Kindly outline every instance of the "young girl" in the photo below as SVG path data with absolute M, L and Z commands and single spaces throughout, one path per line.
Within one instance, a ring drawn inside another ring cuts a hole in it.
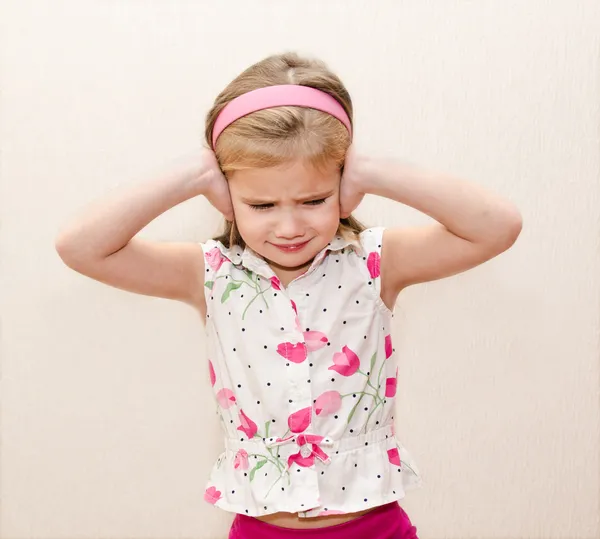
M 391 337 L 393 312 L 398 293 L 410 285 L 454 275 L 489 260 L 511 246 L 521 231 L 521 215 L 510 202 L 464 181 L 361 155 L 351 144 L 353 131 L 351 99 L 342 82 L 321 62 L 290 53 L 269 57 L 243 71 L 217 98 L 206 120 L 206 148 L 193 160 L 152 181 L 125 190 L 91 208 L 60 233 L 55 246 L 67 266 L 104 283 L 141 294 L 177 299 L 197 308 L 207 329 L 209 374 L 225 439 L 225 450 L 213 466 L 203 499 L 236 515 L 229 535 L 231 539 L 263 538 L 416 538 L 416 529 L 398 502 L 408 490 L 421 486 L 418 468 L 393 431 L 398 368 Z M 203 243 L 158 243 L 134 237 L 152 220 L 175 205 L 202 194 L 227 218 L 224 233 Z M 366 228 L 351 215 L 366 193 L 386 197 L 420 210 L 438 223 L 414 228 Z

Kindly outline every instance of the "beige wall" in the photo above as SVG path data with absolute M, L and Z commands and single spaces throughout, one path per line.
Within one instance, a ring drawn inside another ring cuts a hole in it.
M 461 276 L 409 289 L 400 299 L 395 334 L 401 356 L 397 430 L 420 466 L 426 486 L 401 502 L 424 538 L 600 538 L 599 402 L 600 194 L 600 3 L 596 0 L 383 1 L 272 1 L 188 2 L 172 0 L 14 0 L 1 3 L 0 351 L 1 355 L 1 538 L 225 538 L 231 515 L 210 507 L 201 499 L 209 468 L 222 446 L 210 390 L 201 322 L 192 309 L 181 304 L 121 292 L 80 276 L 64 266 L 53 249 L 57 228 L 82 206 L 120 184 L 138 180 L 200 142 L 205 112 L 218 91 L 243 68 L 270 53 L 291 49 L 321 56 L 344 78 L 356 103 L 357 144 L 367 151 L 390 155 L 471 178 L 514 199 L 524 214 L 524 230 L 516 246 L 503 256 Z M 218 215 L 203 199 L 193 199 L 161 216 L 140 234 L 151 239 L 200 241 L 216 230 Z M 357 213 L 367 224 L 405 225 L 426 218 L 383 198 L 368 197 Z

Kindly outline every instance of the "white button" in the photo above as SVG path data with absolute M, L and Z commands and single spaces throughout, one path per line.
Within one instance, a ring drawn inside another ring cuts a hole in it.
M 312 453 L 312 449 L 309 444 L 304 444 L 306 445 L 301 446 L 300 451 L 301 456 L 305 458 L 309 457 Z

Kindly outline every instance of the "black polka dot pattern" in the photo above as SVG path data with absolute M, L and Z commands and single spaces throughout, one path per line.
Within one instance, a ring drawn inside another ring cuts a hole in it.
M 253 251 L 236 245 L 228 250 L 213 239 L 203 245 L 205 252 L 205 277 L 207 305 L 206 321 L 211 386 L 217 402 L 216 410 L 228 439 L 228 446 L 206 488 L 205 500 L 251 516 L 270 514 L 293 507 L 305 517 L 318 516 L 321 511 L 374 507 L 392 500 L 419 479 L 414 463 L 392 433 L 393 415 L 400 374 L 397 353 L 392 344 L 391 320 L 393 314 L 380 299 L 382 227 L 362 231 L 360 244 L 354 245 L 338 236 L 301 271 L 285 273 L 285 279 L 277 276 L 266 260 Z M 298 432 L 333 437 L 333 446 L 322 442 L 318 447 L 330 458 L 326 464 L 307 446 L 301 448 L 296 441 Z M 248 499 L 263 499 L 270 488 L 279 493 L 264 505 L 247 503 Z M 291 425 L 298 429 L 290 441 L 280 440 L 291 435 Z M 289 256 L 283 255 L 277 262 L 282 267 Z M 308 493 L 304 500 L 300 492 Z

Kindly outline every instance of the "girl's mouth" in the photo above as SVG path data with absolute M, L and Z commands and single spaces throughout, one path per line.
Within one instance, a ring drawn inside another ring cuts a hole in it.
M 307 244 L 310 240 L 308 240 L 305 242 L 296 244 L 284 245 L 272 244 L 279 249 L 284 252 L 296 252 L 302 250 Z

